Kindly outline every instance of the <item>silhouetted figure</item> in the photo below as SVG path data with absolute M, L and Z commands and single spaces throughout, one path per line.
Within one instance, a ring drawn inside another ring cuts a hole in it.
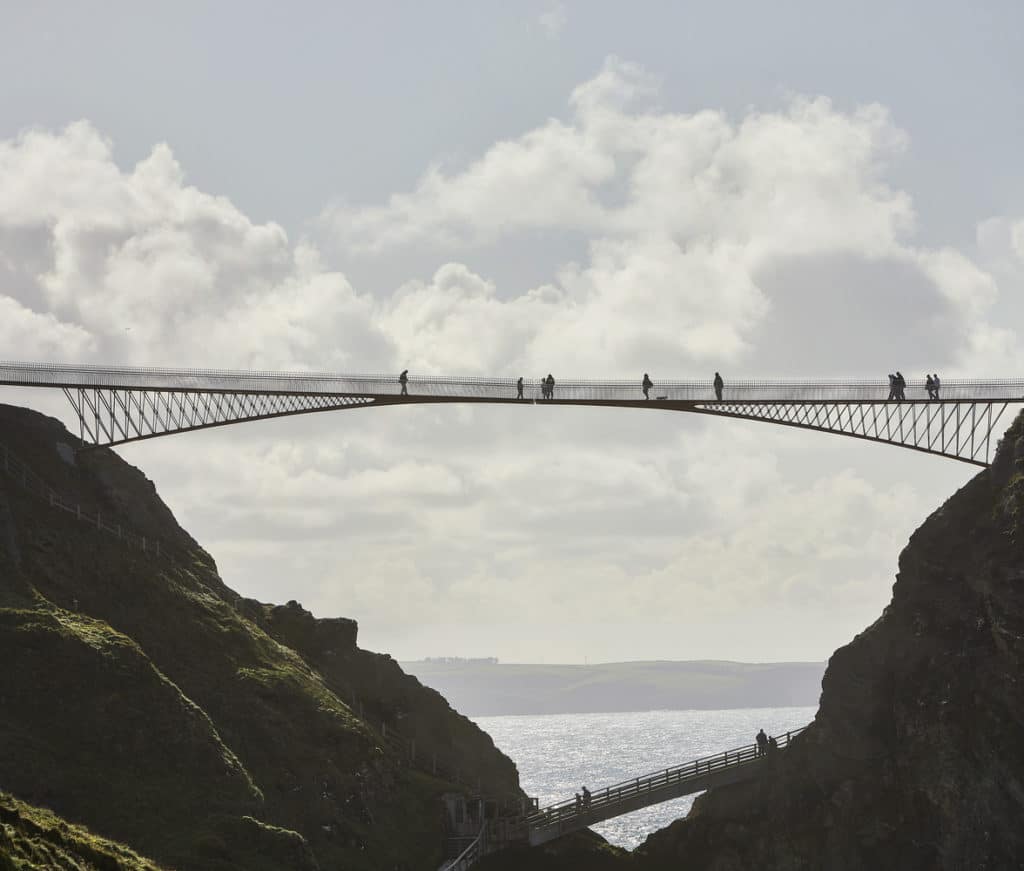
M 553 399 L 555 384 L 555 380 L 552 374 L 550 372 L 546 379 L 547 393 L 547 397 L 549 400 Z
M 933 400 L 935 398 L 934 393 L 934 383 L 930 374 L 926 374 L 925 384 L 928 397 L 929 400 Z
M 722 400 L 723 389 L 724 387 L 724 382 L 720 373 L 716 372 L 713 383 L 715 393 L 717 400 Z
M 757 753 L 758 756 L 763 756 L 766 752 L 768 742 L 768 738 L 762 727 L 756 735 Z
M 401 395 L 406 396 L 408 395 L 407 385 L 408 381 L 408 369 L 402 371 L 399 377 L 399 382 L 401 386 Z
M 894 374 L 890 373 L 888 376 L 889 384 L 889 394 L 886 401 L 892 401 L 896 399 L 898 390 L 897 385 L 897 380 Z
M 778 750 L 778 744 L 776 738 L 772 736 L 768 738 L 767 745 L 767 751 L 769 754 L 773 753 Z
M 937 373 L 933 373 L 933 391 L 935 400 L 939 400 L 940 397 L 939 392 L 941 386 L 941 382 Z
M 517 396 L 516 398 L 520 400 L 524 398 L 524 385 L 523 378 L 519 377 L 517 381 Z
M 905 397 L 906 381 L 903 375 L 897 370 L 896 374 L 897 384 L 897 398 L 899 401 L 903 401 L 907 398 Z
M 582 801 L 580 793 L 577 792 L 575 795 L 575 804 L 576 812 L 579 813 L 582 807 Z
M 649 400 L 649 391 L 654 385 L 650 378 L 648 373 L 644 373 L 642 384 L 642 389 L 645 399 L 645 400 Z
M 581 787 L 582 795 L 582 802 L 585 809 L 589 808 L 591 804 L 591 793 L 585 785 Z

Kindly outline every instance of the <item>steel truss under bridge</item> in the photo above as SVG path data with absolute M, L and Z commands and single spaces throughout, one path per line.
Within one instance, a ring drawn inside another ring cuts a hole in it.
M 711 381 L 658 381 L 645 400 L 639 381 L 558 381 L 548 398 L 539 380 L 524 381 L 521 399 L 515 378 L 410 378 L 403 386 L 395 375 L 353 375 L 58 365 L 26 363 L 0 363 L 0 385 L 61 389 L 75 411 L 84 447 L 110 446 L 211 427 L 307 413 L 393 405 L 455 403 L 608 407 L 677 411 L 757 421 L 880 442 L 983 466 L 988 465 L 994 454 L 1000 423 L 1008 406 L 1024 404 L 1024 380 L 952 380 L 943 382 L 938 399 L 929 398 L 923 381 L 908 382 L 904 401 L 888 400 L 889 384 L 883 381 L 729 381 L 718 400 Z

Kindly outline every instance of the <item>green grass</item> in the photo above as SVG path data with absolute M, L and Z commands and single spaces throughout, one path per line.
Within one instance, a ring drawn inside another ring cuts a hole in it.
M 24 871 L 28 869 L 55 868 L 85 871 L 160 871 L 160 866 L 123 845 L 96 835 L 81 826 L 70 824 L 50 811 L 24 803 L 5 793 L 0 793 L 0 871 Z

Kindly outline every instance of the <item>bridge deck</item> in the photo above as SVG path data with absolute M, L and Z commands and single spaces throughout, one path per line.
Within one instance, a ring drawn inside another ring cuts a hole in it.
M 597 823 L 656 804 L 698 792 L 748 779 L 756 775 L 769 755 L 759 755 L 757 745 L 747 745 L 616 784 L 593 792 L 588 805 L 573 799 L 542 808 L 526 818 L 529 843 L 535 846 Z M 778 748 L 768 754 L 784 751 L 803 729 L 798 729 L 777 737 Z

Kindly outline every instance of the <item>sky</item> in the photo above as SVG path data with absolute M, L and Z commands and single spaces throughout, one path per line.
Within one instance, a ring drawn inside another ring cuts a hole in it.
M 924 377 L 1014 377 L 1024 372 L 1019 325 L 1024 314 L 1023 7 L 1013 3 L 520 2 L 79 4 L 0 2 L 0 357 L 11 360 L 315 371 L 584 378 L 795 377 Z M 753 423 L 601 409 L 413 406 L 295 417 L 161 439 L 117 449 L 150 477 L 181 523 L 213 554 L 228 585 L 262 601 L 297 600 L 318 615 L 356 617 L 362 645 L 397 657 L 490 656 L 523 663 L 657 659 L 822 660 L 875 619 L 889 599 L 900 552 L 914 528 L 977 471 L 973 467 L 894 448 Z M 30 405 L 71 423 L 70 410 L 49 394 L 6 388 L 0 401 Z

